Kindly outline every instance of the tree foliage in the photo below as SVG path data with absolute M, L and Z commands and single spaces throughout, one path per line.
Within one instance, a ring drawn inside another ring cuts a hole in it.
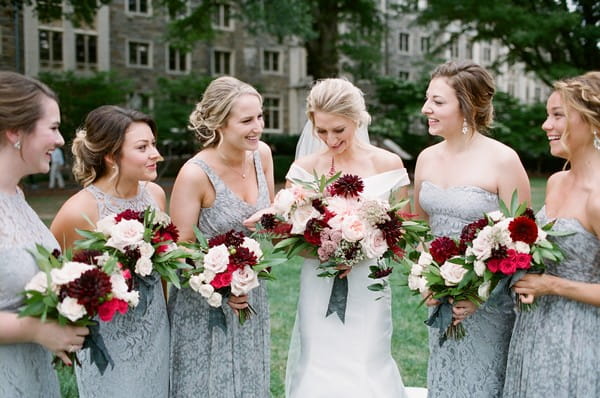
M 63 16 L 72 21 L 76 27 L 86 23 L 90 23 L 93 21 L 97 11 L 103 5 L 109 4 L 112 0 L 0 0 L 0 6 L 5 7 L 16 7 L 20 9 L 25 5 L 32 6 L 39 19 L 44 22 L 59 19 Z
M 427 7 L 420 12 L 418 23 L 425 25 L 436 24 L 440 32 L 445 32 L 450 25 L 459 28 L 459 33 L 467 32 L 473 36 L 473 41 L 486 41 L 497 40 L 508 49 L 506 57 L 497 61 L 522 62 L 528 71 L 535 73 L 540 79 L 548 84 L 557 79 L 600 68 L 600 3 L 596 0 L 533 0 L 529 1 L 513 0 L 500 1 L 492 0 L 429 0 Z M 408 0 L 408 5 L 413 11 L 418 0 Z

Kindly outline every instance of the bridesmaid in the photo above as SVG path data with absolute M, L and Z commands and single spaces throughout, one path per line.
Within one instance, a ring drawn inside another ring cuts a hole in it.
M 0 245 L 0 397 L 60 397 L 59 383 L 51 364 L 53 352 L 67 365 L 72 365 L 66 354 L 81 348 L 89 329 L 82 327 L 59 326 L 55 321 L 41 322 L 38 318 L 18 317 L 17 313 L 23 302 L 20 293 L 31 278 L 39 271 L 30 250 L 34 250 L 36 242 L 48 248 L 58 248 L 58 244 L 50 232 L 26 201 L 18 183 L 23 177 L 37 173 L 48 173 L 51 152 L 65 143 L 59 131 L 60 115 L 57 96 L 44 84 L 34 79 L 12 72 L 0 71 L 0 171 Z
M 545 205 L 538 214 L 538 221 L 543 224 L 555 219 L 554 229 L 575 232 L 571 235 L 554 238 L 566 256 L 562 263 L 547 263 L 548 272 L 540 275 L 528 274 L 514 285 L 515 292 L 522 295 L 524 303 L 536 301 L 537 307 L 530 311 L 518 313 L 509 351 L 504 397 L 600 397 L 600 281 L 600 72 L 591 72 L 581 76 L 556 82 L 547 103 L 547 118 L 542 127 L 548 136 L 551 155 L 567 159 L 570 169 L 553 174 L 548 180 Z
M 253 87 L 232 77 L 220 77 L 210 83 L 202 98 L 190 116 L 190 126 L 204 148 L 184 165 L 177 176 L 171 197 L 170 208 L 173 221 L 180 231 L 180 240 L 191 241 L 195 239 L 193 229 L 195 223 L 205 236 L 211 237 L 233 229 L 248 232 L 242 225 L 243 220 L 271 203 L 274 193 L 273 163 L 269 147 L 259 140 L 264 126 L 261 97 Z M 270 396 L 270 327 L 266 286 L 262 281 L 260 287 L 243 297 L 230 296 L 228 303 L 223 305 L 226 317 L 226 330 L 208 325 L 210 309 L 205 299 L 190 289 L 172 290 L 169 302 L 169 312 L 171 324 L 171 397 L 241 398 L 246 397 L 266 398 Z M 241 326 L 234 311 L 247 306 L 248 301 L 258 313 Z
M 80 238 L 75 229 L 90 229 L 89 220 L 95 223 L 101 218 L 127 209 L 142 210 L 149 206 L 164 210 L 166 201 L 164 190 L 152 181 L 157 178 L 156 167 L 161 158 L 156 146 L 156 123 L 143 113 L 114 106 L 102 106 L 90 112 L 72 144 L 74 159 L 73 173 L 84 188 L 66 201 L 59 211 L 51 226 L 51 230 L 63 248 L 70 248 L 75 240 Z M 83 366 L 76 369 L 80 397 L 135 397 L 140 396 L 167 397 L 169 384 L 168 356 L 169 328 L 165 299 L 158 274 L 153 273 L 154 286 L 151 299 L 145 313 L 130 311 L 108 323 L 100 323 L 100 332 L 115 363 L 114 368 L 108 367 L 103 375 L 89 361 L 89 349 L 82 352 Z
M 491 125 L 493 117 L 492 99 L 495 89 L 493 78 L 483 67 L 470 62 L 448 62 L 438 66 L 434 71 L 426 93 L 426 100 L 421 112 L 427 117 L 430 134 L 441 137 L 442 141 L 422 151 L 417 160 L 415 172 L 414 202 L 417 215 L 429 221 L 434 235 L 439 236 L 459 237 L 463 226 L 482 217 L 483 213 L 499 209 L 499 198 L 509 204 L 513 192 L 517 189 L 520 201 L 530 201 L 530 191 L 528 177 L 515 151 L 505 145 L 482 134 Z M 453 304 L 454 323 L 463 321 L 468 335 L 460 340 L 447 340 L 441 347 L 439 343 L 440 332 L 430 328 L 430 355 L 428 367 L 429 398 L 446 397 L 499 397 L 502 393 L 509 340 L 514 320 L 512 301 L 508 291 L 496 291 L 488 301 L 479 308 L 469 301 L 458 301 Z M 435 306 L 434 299 L 427 303 Z

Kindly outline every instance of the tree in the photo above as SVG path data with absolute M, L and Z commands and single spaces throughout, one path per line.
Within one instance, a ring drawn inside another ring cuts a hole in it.
M 0 0 L 0 6 L 16 8 L 20 10 L 24 5 L 32 6 L 39 19 L 44 22 L 59 19 L 63 16 L 72 21 L 77 27 L 84 23 L 91 23 L 98 9 L 102 6 L 110 3 L 113 0 Z
M 600 68 L 600 3 L 596 0 L 508 0 L 504 1 L 490 0 L 429 0 L 427 7 L 419 12 L 418 23 L 425 25 L 436 24 L 439 32 L 445 32 L 450 25 L 459 29 L 458 33 L 470 33 L 475 41 L 488 41 L 497 40 L 509 50 L 504 59 L 498 61 L 522 62 L 527 70 L 536 74 L 540 79 L 548 84 L 557 79 L 579 74 Z M 409 0 L 408 8 L 414 10 L 419 0 Z

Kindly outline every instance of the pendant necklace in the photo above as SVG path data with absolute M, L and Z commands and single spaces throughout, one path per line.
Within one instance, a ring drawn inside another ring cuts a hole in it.
M 336 173 L 334 162 L 334 157 L 332 156 L 330 169 L 329 172 L 329 176 L 331 177 L 335 175 Z
M 246 161 L 247 155 L 246 157 L 246 152 L 244 152 L 244 155 L 242 167 L 242 172 L 240 172 L 231 166 L 226 159 L 220 152 L 219 155 L 223 161 L 226 166 L 237 174 L 241 176 L 243 178 L 241 179 L 246 179 Z

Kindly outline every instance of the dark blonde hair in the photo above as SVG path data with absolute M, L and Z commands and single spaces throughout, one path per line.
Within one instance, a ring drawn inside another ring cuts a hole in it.
M 107 173 L 104 157 L 108 155 L 114 156 L 115 162 L 119 164 L 122 146 L 125 140 L 125 135 L 131 124 L 136 122 L 147 123 L 156 139 L 157 129 L 155 121 L 149 116 L 141 112 L 110 105 L 104 105 L 95 109 L 88 114 L 82 127 L 77 132 L 71 148 L 74 156 L 73 174 L 76 180 L 85 187 Z
M 234 101 L 244 95 L 253 95 L 257 97 L 262 107 L 262 98 L 255 88 L 248 84 L 230 76 L 224 76 L 216 79 L 211 82 L 205 91 L 200 102 L 198 102 L 195 108 L 190 115 L 188 128 L 194 132 L 202 147 L 204 148 L 217 146 L 222 139 L 221 134 L 218 129 L 226 125 L 227 121 L 232 109 Z
M 34 129 L 37 122 L 43 115 L 41 100 L 44 96 L 54 100 L 58 103 L 58 97 L 50 88 L 43 83 L 33 78 L 16 73 L 7 71 L 0 71 L 0 134 L 0 144 L 4 144 L 6 137 L 4 133 L 9 130 L 16 130 L 21 131 L 25 134 L 31 133 Z
M 440 77 L 447 79 L 447 83 L 454 89 L 458 100 L 461 111 L 471 132 L 475 131 L 484 132 L 491 126 L 494 114 L 492 100 L 495 93 L 495 86 L 494 79 L 486 69 L 479 65 L 469 61 L 458 62 L 450 61 L 438 66 L 432 73 L 431 77 L 432 79 Z
M 371 120 L 371 118 L 366 108 L 363 93 L 360 89 L 347 80 L 342 78 L 328 78 L 317 81 L 312 88 L 307 98 L 306 113 L 309 120 L 314 124 L 314 112 L 318 111 L 345 117 L 355 122 L 359 126 L 368 126 Z
M 591 134 L 594 129 L 600 134 L 600 71 L 592 71 L 580 76 L 557 81 L 553 85 L 554 89 L 561 97 L 567 119 L 570 110 L 574 110 L 580 114 L 585 123 L 589 124 L 592 129 Z M 566 133 L 568 135 L 568 123 Z

